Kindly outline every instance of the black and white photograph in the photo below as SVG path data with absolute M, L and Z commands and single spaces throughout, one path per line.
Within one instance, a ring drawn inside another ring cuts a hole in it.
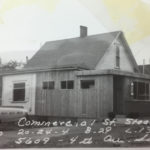
M 144 148 L 149 149 L 150 145 L 150 15 L 150 0 L 0 0 L 0 149 L 49 148 L 136 148 Z

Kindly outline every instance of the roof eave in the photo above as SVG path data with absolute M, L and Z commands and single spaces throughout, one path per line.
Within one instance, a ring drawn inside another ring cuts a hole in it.
M 73 71 L 74 69 L 74 71 L 89 70 L 89 69 L 83 67 L 79 67 L 78 66 L 74 67 L 68 67 L 54 68 L 42 68 L 44 67 L 40 68 L 33 68 L 35 69 L 31 68 L 26 69 L 11 71 L 13 72 L 6 72 L 8 73 L 4 72 L 6 73 L 1 73 L 0 76 L 14 75 L 25 74 L 36 73 L 41 72 L 56 71 Z
M 78 76 L 93 76 L 108 75 L 113 75 L 124 76 L 133 77 L 146 79 L 150 79 L 150 75 L 146 74 L 136 73 L 124 71 L 118 70 L 109 69 L 105 70 L 97 70 L 83 71 L 79 71 L 75 74 Z

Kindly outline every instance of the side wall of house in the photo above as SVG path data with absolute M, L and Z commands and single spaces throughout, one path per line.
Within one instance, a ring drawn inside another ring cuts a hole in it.
M 70 117 L 93 118 L 95 118 L 106 117 L 108 112 L 114 111 L 113 110 L 113 77 L 108 75 L 102 76 L 76 76 L 76 72 L 72 71 L 54 71 L 52 72 L 47 72 L 37 73 L 37 79 L 36 100 L 36 106 L 35 104 L 36 111 L 36 115 L 43 116 L 49 116 Z M 94 80 L 95 82 L 95 87 L 87 89 L 81 89 L 80 82 L 82 80 Z M 61 81 L 65 81 L 66 80 L 73 80 L 74 82 L 74 89 L 61 89 L 60 86 Z M 52 90 L 48 89 L 46 90 L 42 89 L 43 80 L 44 81 L 54 81 L 55 83 L 55 89 Z
M 43 72 L 37 73 L 36 83 L 37 81 L 36 90 L 36 102 L 35 106 L 36 110 L 35 111 L 36 115 L 41 116 L 66 116 L 67 113 L 67 116 L 74 116 L 77 110 L 76 105 L 77 107 L 76 90 L 77 85 L 74 85 L 75 89 L 74 90 L 72 89 L 69 90 L 65 89 L 61 89 L 60 86 L 61 86 L 60 83 L 62 81 L 72 80 L 76 80 L 76 77 L 74 71 L 53 71 L 49 72 Z M 55 88 L 51 90 L 49 89 L 43 89 L 43 82 L 46 81 L 54 81 L 55 86 L 54 86 Z M 70 111 L 71 109 L 71 113 L 69 113 Z M 77 82 L 73 83 L 76 84 L 76 83 Z
M 35 114 L 35 96 L 36 78 L 36 74 L 26 74 L 22 75 L 14 75 L 4 76 L 3 79 L 3 83 L 2 100 L 2 106 L 22 106 L 28 110 L 29 114 Z M 14 101 L 13 98 L 13 91 L 14 87 L 13 87 L 15 83 L 21 83 L 24 82 L 25 84 L 25 100 L 23 101 Z
M 80 112 L 79 116 L 87 117 L 92 116 L 98 118 L 103 118 L 107 117 L 107 116 L 109 112 L 113 112 L 113 76 L 109 75 L 103 75 L 99 76 L 82 76 L 78 77 L 78 81 L 77 79 L 79 92 L 78 99 L 79 97 L 80 106 L 82 106 L 78 111 Z M 80 80 L 95 80 L 95 88 L 89 89 L 81 89 L 80 86 Z M 84 111 L 84 106 L 85 108 L 85 114 L 83 113 Z
M 0 76 L 0 107 L 2 103 L 2 85 L 3 87 L 2 82 L 2 76 Z

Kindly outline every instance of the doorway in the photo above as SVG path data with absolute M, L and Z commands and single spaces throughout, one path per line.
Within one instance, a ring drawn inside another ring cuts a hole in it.
M 113 94 L 114 92 L 113 97 L 113 111 L 115 114 L 119 114 L 119 115 L 123 114 L 123 97 L 124 93 L 123 90 L 124 78 L 121 76 L 114 76 L 113 79 Z

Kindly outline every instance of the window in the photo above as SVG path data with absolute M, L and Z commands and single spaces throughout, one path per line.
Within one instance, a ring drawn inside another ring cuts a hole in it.
M 61 89 L 73 89 L 74 87 L 74 81 L 73 80 L 69 80 L 67 81 L 61 81 Z
M 15 83 L 13 86 L 13 101 L 25 101 L 25 83 Z
M 44 90 L 49 89 L 54 89 L 55 88 L 55 84 L 54 81 L 46 81 L 44 82 L 43 83 L 43 88 Z
M 149 98 L 149 83 L 139 82 L 133 82 L 133 97 L 134 99 L 143 100 L 148 100 Z
M 116 48 L 116 67 L 119 68 L 120 68 L 120 50 L 118 46 Z
M 67 89 L 67 82 L 65 81 L 61 81 L 61 89 Z
M 93 80 L 81 80 L 81 89 L 86 89 L 93 88 L 95 85 L 95 81 Z
M 69 89 L 73 89 L 74 87 L 74 82 L 72 81 L 68 81 L 67 84 L 67 88 Z

